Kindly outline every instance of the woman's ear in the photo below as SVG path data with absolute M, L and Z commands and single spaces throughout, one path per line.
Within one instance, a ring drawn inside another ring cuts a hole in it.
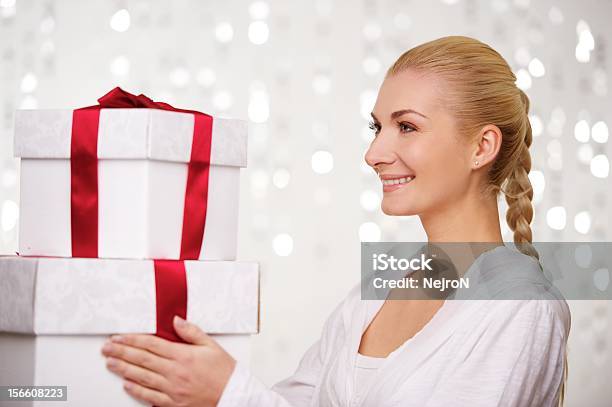
M 497 155 L 501 147 L 502 139 L 502 134 L 499 128 L 494 125 L 487 125 L 482 128 L 477 138 L 476 148 L 472 157 L 472 164 L 473 168 L 479 168 L 484 166 L 493 161 Z

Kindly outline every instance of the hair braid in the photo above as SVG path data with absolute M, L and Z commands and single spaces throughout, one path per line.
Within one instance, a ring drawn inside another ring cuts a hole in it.
M 507 179 L 505 186 L 502 190 L 504 192 L 506 201 L 508 205 L 506 216 L 506 220 L 510 228 L 514 233 L 513 239 L 519 251 L 534 258 L 539 261 L 539 254 L 532 244 L 532 233 L 530 225 L 533 218 L 533 207 L 532 203 L 533 193 L 533 189 L 530 181 L 528 175 L 531 169 L 531 156 L 529 150 L 532 140 L 532 131 L 528 116 L 530 104 L 527 96 L 523 91 L 519 89 L 520 97 L 525 110 L 524 121 L 521 130 L 523 137 L 518 141 L 522 143 L 517 150 L 517 159 L 514 166 Z

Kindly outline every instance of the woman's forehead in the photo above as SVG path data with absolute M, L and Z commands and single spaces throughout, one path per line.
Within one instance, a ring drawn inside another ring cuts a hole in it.
M 410 109 L 417 111 L 428 117 L 434 116 L 440 104 L 440 83 L 439 79 L 431 75 L 425 74 L 408 69 L 393 75 L 386 77 L 381 86 L 376 103 L 374 107 L 374 113 L 379 119 L 388 118 L 393 112 L 401 110 Z

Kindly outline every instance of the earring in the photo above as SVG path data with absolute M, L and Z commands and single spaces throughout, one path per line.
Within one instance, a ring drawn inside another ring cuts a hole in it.
M 479 162 L 478 161 L 474 161 L 475 166 L 478 166 Z

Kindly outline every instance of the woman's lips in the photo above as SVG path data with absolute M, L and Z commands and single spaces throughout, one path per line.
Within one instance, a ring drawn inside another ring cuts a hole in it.
M 389 192 L 397 190 L 411 183 L 415 176 L 411 175 L 395 176 L 384 175 L 386 176 L 380 176 L 383 187 L 383 192 Z

